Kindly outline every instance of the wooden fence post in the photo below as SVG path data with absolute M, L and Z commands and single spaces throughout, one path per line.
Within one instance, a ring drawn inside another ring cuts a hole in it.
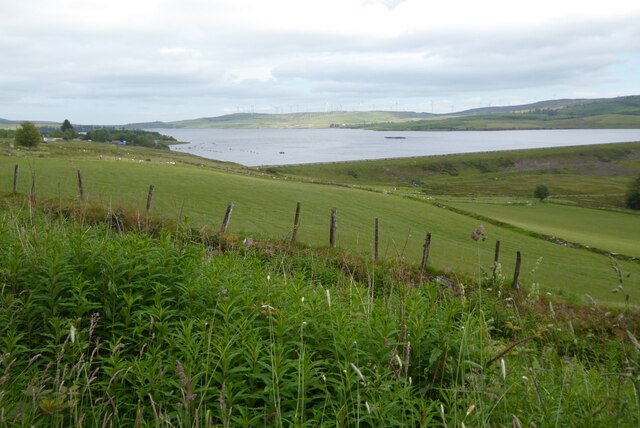
M 375 235 L 374 258 L 374 262 L 377 262 L 379 258 L 379 218 L 375 218 Z
M 297 234 L 299 228 L 300 216 L 300 212 L 301 206 L 300 202 L 297 202 L 296 207 L 294 222 L 291 239 L 291 244 L 293 244 L 296 242 Z
M 79 195 L 80 201 L 84 201 L 84 191 L 82 178 L 80 170 L 78 168 L 77 172 L 77 176 L 79 191 Z
M 513 288 L 518 289 L 520 288 L 519 279 L 521 263 L 521 252 L 517 250 L 516 258 L 516 262 L 514 274 L 513 284 Z
M 421 266 L 421 275 L 425 274 L 430 251 L 431 237 L 431 233 L 427 233 L 426 236 L 424 245 L 423 250 L 423 254 Z
M 234 205 L 233 203 L 229 203 L 227 207 L 223 221 L 219 232 L 221 235 L 226 233 L 230 220 Z
M 32 179 L 30 195 L 30 201 L 33 203 L 35 203 L 35 173 L 32 173 Z
M 148 195 L 146 205 L 146 212 L 148 215 L 151 209 L 154 191 L 155 188 L 153 184 L 152 183 L 149 187 Z
M 19 166 L 20 165 L 16 164 L 14 170 L 13 189 L 13 194 L 17 194 L 17 190 L 19 173 Z
M 500 240 L 497 240 L 495 245 L 495 249 L 494 260 L 492 268 L 493 274 L 493 279 L 495 282 L 496 278 L 496 273 L 499 263 L 500 244 Z
M 336 208 L 332 208 L 331 213 L 330 235 L 330 247 L 335 249 L 336 245 L 336 239 L 337 217 L 337 210 Z

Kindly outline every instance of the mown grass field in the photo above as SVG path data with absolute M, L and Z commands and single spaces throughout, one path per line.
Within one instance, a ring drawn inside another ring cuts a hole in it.
M 144 209 L 149 184 L 156 185 L 152 213 L 217 231 L 228 201 L 235 204 L 229 232 L 245 236 L 287 239 L 291 230 L 296 202 L 302 203 L 301 228 L 298 235 L 300 241 L 313 246 L 326 246 L 328 242 L 329 216 L 332 206 L 338 209 L 338 246 L 357 254 L 369 257 L 372 253 L 374 218 L 381 218 L 381 253 L 383 257 L 413 264 L 420 263 L 424 234 L 433 233 L 430 267 L 469 277 L 477 276 L 481 265 L 487 270 L 493 259 L 493 243 L 498 238 L 502 244 L 502 267 L 507 280 L 512 276 L 516 250 L 522 251 L 524 259 L 521 279 L 524 284 L 536 283 L 554 295 L 575 296 L 581 300 L 586 292 L 598 300 L 615 304 L 623 302 L 620 295 L 610 293 L 619 283 L 608 258 L 586 251 L 564 247 L 503 228 L 485 224 L 490 240 L 478 243 L 471 240 L 471 233 L 479 224 L 478 220 L 448 211 L 425 202 L 392 195 L 341 187 L 317 185 L 265 176 L 247 175 L 248 169 L 204 161 L 171 153 L 162 153 L 153 158 L 148 150 L 128 148 L 124 151 L 100 145 L 99 150 L 116 150 L 121 156 L 94 155 L 89 146 L 77 146 L 73 143 L 43 147 L 29 156 L 4 155 L 0 157 L 0 182 L 5 183 L 0 192 L 10 193 L 14 165 L 19 163 L 21 172 L 19 191 L 26 196 L 31 190 L 31 173 L 35 174 L 36 196 L 61 204 L 77 199 L 76 170 L 81 170 L 89 203 L 110 207 L 115 210 L 120 207 Z M 640 301 L 640 264 L 620 262 L 621 269 L 632 274 L 624 283 L 633 303 Z M 231 174 L 222 168 L 234 170 Z
M 591 209 L 550 203 L 528 202 L 520 200 L 510 201 L 453 201 L 445 202 L 449 205 L 503 222 L 528 230 L 547 235 L 558 237 L 568 241 L 640 258 L 640 215 L 631 213 L 625 213 Z

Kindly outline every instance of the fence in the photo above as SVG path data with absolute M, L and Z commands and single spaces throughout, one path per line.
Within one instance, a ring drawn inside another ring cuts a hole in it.
M 329 248 L 337 248 L 338 226 L 338 211 L 335 207 L 330 210 L 329 226 Z M 428 262 L 431 250 L 432 236 L 432 232 L 427 232 L 425 236 L 422 252 L 422 259 L 420 267 L 420 271 L 423 276 L 426 275 Z M 301 203 L 297 201 L 296 205 L 290 243 L 295 245 L 301 225 L 300 221 L 302 208 Z M 376 217 L 374 223 L 374 241 L 373 258 L 374 262 L 378 262 L 380 258 L 380 253 L 379 249 L 381 233 L 380 227 L 381 223 L 380 218 Z M 234 207 L 234 203 L 230 202 L 227 206 L 223 219 L 218 232 L 219 235 L 224 235 L 228 230 Z M 516 289 L 520 287 L 519 277 L 522 260 L 521 252 L 517 250 L 512 287 Z M 155 187 L 152 183 L 149 187 L 146 199 L 145 212 L 149 215 L 152 209 Z M 500 241 L 498 240 L 495 245 L 494 259 L 492 266 L 492 272 L 495 281 L 500 257 Z M 82 202 L 86 201 L 84 186 L 81 171 L 77 169 L 78 198 Z M 17 194 L 20 170 L 19 165 L 16 164 L 14 169 L 13 186 L 13 194 Z M 35 198 L 35 176 L 32 176 L 31 189 L 29 197 L 33 201 Z

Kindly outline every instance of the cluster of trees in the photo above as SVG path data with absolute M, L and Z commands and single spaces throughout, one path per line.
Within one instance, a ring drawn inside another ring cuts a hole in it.
M 99 128 L 87 132 L 83 139 L 99 142 L 122 141 L 126 141 L 127 145 L 141 146 L 155 148 L 168 148 L 168 145 L 176 142 L 175 138 L 163 135 L 159 133 L 139 130 L 119 130 L 113 129 Z
M 0 129 L 0 138 L 13 138 L 15 134 L 15 131 L 11 129 Z
M 155 148 L 168 149 L 169 144 L 176 142 L 175 138 L 163 135 L 157 132 L 153 132 L 138 130 L 131 130 L 100 128 L 88 130 L 88 132 L 81 137 L 86 140 L 101 142 L 123 141 L 128 145 L 141 146 Z M 42 141 L 42 132 L 49 137 L 60 138 L 67 140 L 71 140 L 80 137 L 69 120 L 65 119 L 60 128 L 52 129 L 42 128 L 42 131 L 36 125 L 31 122 L 24 122 L 14 131 L 6 131 L 6 135 L 0 133 L 0 137 L 14 137 L 17 145 L 28 147 L 37 147 Z

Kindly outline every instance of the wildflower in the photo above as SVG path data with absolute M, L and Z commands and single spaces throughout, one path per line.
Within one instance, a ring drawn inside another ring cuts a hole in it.
M 370 406 L 366 400 L 365 402 L 365 406 L 368 414 L 371 414 L 371 410 Z
M 69 338 L 72 344 L 73 342 L 74 344 L 75 340 L 76 329 L 74 325 L 71 325 L 70 327 Z
M 485 229 L 483 225 L 479 225 L 472 233 L 471 237 L 474 241 L 478 241 L 481 239 L 482 241 L 486 241 L 487 237 L 487 235 Z
M 304 295 L 301 299 L 301 304 L 304 304 L 305 299 Z
M 523 426 L 521 422 L 516 415 L 512 415 L 512 427 L 517 428 L 522 428 Z
M 351 363 L 350 364 L 352 368 L 361 380 L 362 381 L 364 382 L 365 381 L 364 377 L 362 373 L 355 364 Z
M 91 315 L 89 331 L 89 339 L 91 339 L 93 335 L 94 331 L 99 319 L 100 319 L 100 315 L 97 311 Z
M 638 350 L 640 350 L 640 343 L 632 333 L 628 330 L 626 330 L 626 332 L 629 338 L 634 346 Z
M 125 345 L 121 343 L 118 343 L 113 349 L 111 354 L 112 356 L 114 355 L 120 350 L 125 348 Z
M 403 366 L 403 365 L 402 361 L 399 355 L 398 354 L 394 354 L 394 358 L 395 358 L 400 368 L 401 370 Z
M 267 276 L 267 281 L 270 281 L 271 277 L 269 273 Z
M 469 415 L 473 413 L 476 407 L 475 404 L 471 404 L 468 408 L 466 412 L 466 416 L 468 417 Z
M 445 415 L 445 411 L 444 407 L 442 403 L 440 403 L 440 412 L 443 422 L 444 426 L 447 427 L 446 419 Z

